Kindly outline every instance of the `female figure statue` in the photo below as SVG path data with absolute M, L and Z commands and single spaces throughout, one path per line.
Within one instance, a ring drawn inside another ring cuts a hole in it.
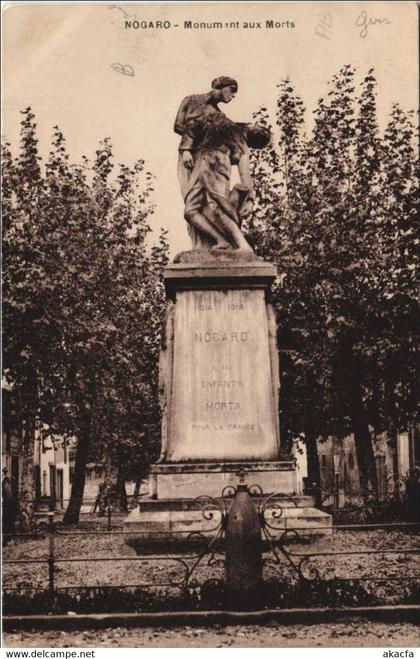
M 182 102 L 175 121 L 174 131 L 182 136 L 179 151 L 178 176 L 185 204 L 184 216 L 187 221 L 194 249 L 226 249 L 233 248 L 253 252 L 241 231 L 241 222 L 251 210 L 254 194 L 249 168 L 249 147 L 261 148 L 269 143 L 271 135 L 266 128 L 233 122 L 217 107 L 220 102 L 228 103 L 234 98 L 238 87 L 236 81 L 231 78 L 223 76 L 213 80 L 210 93 L 186 97 Z M 230 182 L 232 165 L 238 165 L 240 183 L 230 190 Z

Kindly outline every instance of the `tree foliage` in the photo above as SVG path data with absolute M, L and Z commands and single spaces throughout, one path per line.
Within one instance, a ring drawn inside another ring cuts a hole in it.
M 417 180 L 418 166 L 412 112 L 405 112 L 395 103 L 383 136 L 379 133 L 376 111 L 376 80 L 371 69 L 356 90 L 354 68 L 345 65 L 331 81 L 326 99 L 320 99 L 314 111 L 314 126 L 311 136 L 304 133 L 305 107 L 288 79 L 280 83 L 275 124 L 280 139 L 269 150 L 253 151 L 252 164 L 257 196 L 257 208 L 247 230 L 258 254 L 278 265 L 279 276 L 272 290 L 272 300 L 277 311 L 282 370 L 281 421 L 284 440 L 305 432 L 308 437 L 355 434 L 359 468 L 363 487 L 376 486 L 369 428 L 403 430 L 414 420 L 416 412 L 415 387 L 415 348 L 417 341 L 416 277 L 418 268 L 415 234 L 415 217 L 418 194 Z M 263 107 L 254 118 L 267 126 L 271 121 Z
M 33 494 L 31 475 L 35 424 L 37 419 L 48 425 L 48 432 L 78 439 L 75 477 L 67 521 L 77 520 L 84 483 L 84 464 L 96 446 L 107 447 L 119 464 L 135 472 L 158 453 L 159 425 L 157 374 L 160 330 L 164 303 L 162 272 L 167 260 L 168 249 L 165 234 L 161 232 L 156 244 L 149 245 L 150 221 L 154 209 L 151 200 L 153 178 L 141 159 L 131 168 L 121 164 L 115 172 L 110 142 L 107 138 L 100 144 L 92 165 L 85 159 L 79 164 L 71 164 L 62 133 L 55 127 L 50 155 L 41 169 L 38 153 L 34 117 L 29 107 L 23 114 L 20 153 L 14 159 L 7 144 L 3 148 L 3 167 L 4 333 L 4 374 L 12 387 L 14 404 L 19 411 L 24 429 L 26 461 L 23 472 L 22 491 Z

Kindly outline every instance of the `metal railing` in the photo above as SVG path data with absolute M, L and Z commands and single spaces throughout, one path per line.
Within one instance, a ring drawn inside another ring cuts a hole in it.
M 58 540 L 73 537 L 89 536 L 93 538 L 103 536 L 148 538 L 149 532 L 112 528 L 112 508 L 108 504 L 106 529 L 98 530 L 70 530 L 56 523 L 54 510 L 47 512 L 47 525 L 38 524 L 34 532 L 13 534 L 17 538 L 42 538 L 47 540 L 47 551 L 44 557 L 3 560 L 3 572 L 6 577 L 4 592 L 14 594 L 47 592 L 51 597 L 57 592 L 93 589 L 175 589 L 182 599 L 209 585 L 223 589 L 223 574 L 217 571 L 225 568 L 224 545 L 229 508 L 237 492 L 236 487 L 228 486 L 219 499 L 199 496 L 202 516 L 210 524 L 206 529 L 198 528 L 186 531 L 172 531 L 171 536 L 189 547 L 188 551 L 174 549 L 171 553 L 166 545 L 161 552 L 150 552 L 150 545 L 138 556 L 122 556 L 96 555 L 62 558 Z M 296 582 L 298 588 L 304 589 L 311 585 L 330 583 L 410 583 L 420 585 L 420 566 L 415 561 L 420 558 L 420 548 L 379 546 L 374 549 L 363 549 L 336 551 L 327 547 L 327 551 L 297 551 L 296 546 L 305 542 L 308 527 L 294 524 L 292 528 L 286 528 L 284 503 L 297 507 L 296 499 L 280 494 L 264 495 L 258 485 L 248 488 L 257 511 L 261 534 L 263 561 L 269 580 Z M 134 583 L 117 583 L 91 586 L 73 584 L 57 585 L 57 577 L 63 564 L 110 562 L 133 562 L 144 572 L 153 572 L 155 579 L 144 580 L 141 576 Z M 43 589 L 32 585 L 9 586 L 7 572 L 9 566 L 32 565 L 45 564 L 49 570 Z M 328 532 L 334 534 L 351 531 L 371 531 L 375 530 L 412 532 L 420 528 L 419 523 L 384 523 L 380 524 L 321 525 L 311 530 L 319 533 Z M 356 574 L 343 576 L 340 566 L 348 566 L 349 556 L 367 560 L 365 567 L 358 565 Z M 398 573 L 379 576 L 376 572 L 380 561 L 389 563 L 393 556 L 393 568 Z M 153 536 L 167 539 L 168 531 L 156 530 Z
M 48 566 L 48 581 L 46 590 L 52 595 L 57 589 L 56 584 L 57 566 L 64 563 L 90 563 L 111 561 L 116 562 L 135 562 L 144 565 L 148 563 L 157 561 L 172 565 L 166 580 L 151 583 L 139 581 L 134 584 L 117 584 L 100 586 L 103 588 L 149 588 L 166 586 L 179 589 L 181 595 L 185 595 L 189 588 L 197 588 L 197 583 L 193 583 L 192 578 L 194 572 L 202 560 L 207 556 L 207 565 L 214 566 L 219 562 L 215 556 L 223 530 L 224 517 L 220 516 L 213 525 L 206 529 L 198 528 L 189 530 L 187 534 L 182 531 L 171 531 L 173 537 L 179 536 L 186 546 L 192 541 L 199 550 L 187 554 L 173 553 L 149 553 L 138 556 L 89 556 L 69 558 L 61 558 L 57 546 L 57 541 L 62 538 L 87 536 L 91 537 L 102 536 L 140 536 L 147 536 L 149 532 L 134 530 L 111 529 L 111 507 L 107 506 L 107 528 L 103 530 L 69 530 L 56 524 L 54 511 L 47 512 L 48 522 L 46 526 L 38 525 L 34 532 L 7 534 L 15 538 L 38 538 L 47 539 L 48 547 L 48 554 L 43 558 L 7 559 L 3 560 L 3 566 L 7 571 L 7 566 L 18 565 L 43 564 Z M 214 520 L 214 511 L 203 509 L 203 517 L 209 521 Z M 4 591 L 13 592 L 22 592 L 22 587 L 11 587 L 5 584 Z M 70 590 L 82 587 L 72 584 L 60 586 L 58 590 Z M 154 530 L 153 535 L 167 537 L 167 531 Z M 174 564 L 182 569 L 178 573 L 172 568 Z M 37 590 L 30 587 L 31 591 Z

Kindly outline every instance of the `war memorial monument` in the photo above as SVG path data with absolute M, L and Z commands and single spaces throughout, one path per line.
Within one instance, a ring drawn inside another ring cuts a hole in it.
M 192 528 L 205 530 L 211 524 L 202 513 L 206 497 L 219 498 L 226 486 L 236 486 L 240 480 L 247 485 L 257 484 L 265 495 L 278 493 L 284 507 L 282 519 L 286 528 L 303 527 L 311 531 L 331 523 L 331 517 L 315 508 L 311 497 L 298 495 L 295 462 L 282 446 L 279 430 L 278 406 L 280 391 L 276 317 L 265 296 L 277 273 L 275 266 L 257 257 L 241 231 L 242 222 L 252 211 L 254 192 L 249 163 L 249 149 L 266 147 L 272 137 L 267 129 L 256 125 L 233 123 L 218 106 L 233 99 L 238 89 L 236 80 L 223 76 L 213 80 L 211 92 L 185 97 L 176 116 L 174 130 L 180 135 L 178 176 L 185 206 L 184 213 L 192 243 L 192 250 L 178 254 L 165 273 L 167 312 L 160 360 L 160 388 L 162 412 L 162 445 L 160 459 L 150 467 L 149 494 L 126 519 L 125 530 L 141 531 L 151 538 L 175 532 L 186 537 Z M 238 170 L 239 184 L 230 185 L 233 167 Z

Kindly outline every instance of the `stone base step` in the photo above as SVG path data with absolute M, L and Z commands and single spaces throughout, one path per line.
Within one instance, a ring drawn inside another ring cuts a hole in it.
M 209 497 L 207 502 L 205 496 L 197 498 L 173 499 L 159 499 L 147 498 L 140 500 L 139 508 L 142 513 L 148 512 L 169 511 L 181 511 L 202 510 L 207 503 L 211 506 L 213 501 L 215 510 L 218 503 L 222 508 L 225 503 L 229 509 L 232 498 Z M 312 507 L 314 503 L 313 497 L 305 495 L 296 495 L 292 496 L 286 495 L 275 495 L 270 501 L 271 504 L 281 505 L 282 508 L 292 508 L 296 507 L 303 508 Z M 256 497 L 256 506 L 258 506 L 259 497 Z M 264 495 L 265 498 L 270 495 Z
M 160 500 L 177 499 L 192 499 L 201 495 L 206 495 L 218 498 L 228 488 L 237 486 L 240 473 L 243 478 L 243 482 L 250 487 L 257 484 L 264 493 L 279 492 L 293 496 L 297 493 L 296 470 L 294 460 L 272 461 L 212 462 L 202 463 L 198 462 L 178 463 L 159 463 L 151 465 L 149 476 L 149 491 L 152 498 Z
M 168 542 L 173 543 L 200 540 L 200 534 L 209 539 L 219 532 L 221 520 L 221 513 L 216 509 L 197 509 L 193 510 L 179 509 L 167 509 L 133 510 L 124 521 L 124 530 L 126 534 L 126 542 L 132 546 L 153 542 Z M 332 517 L 316 508 L 310 507 L 283 507 L 279 517 L 279 508 L 269 506 L 265 511 L 264 517 L 269 526 L 270 533 L 275 536 L 287 529 L 300 529 L 296 532 L 303 538 L 312 535 L 332 534 Z

